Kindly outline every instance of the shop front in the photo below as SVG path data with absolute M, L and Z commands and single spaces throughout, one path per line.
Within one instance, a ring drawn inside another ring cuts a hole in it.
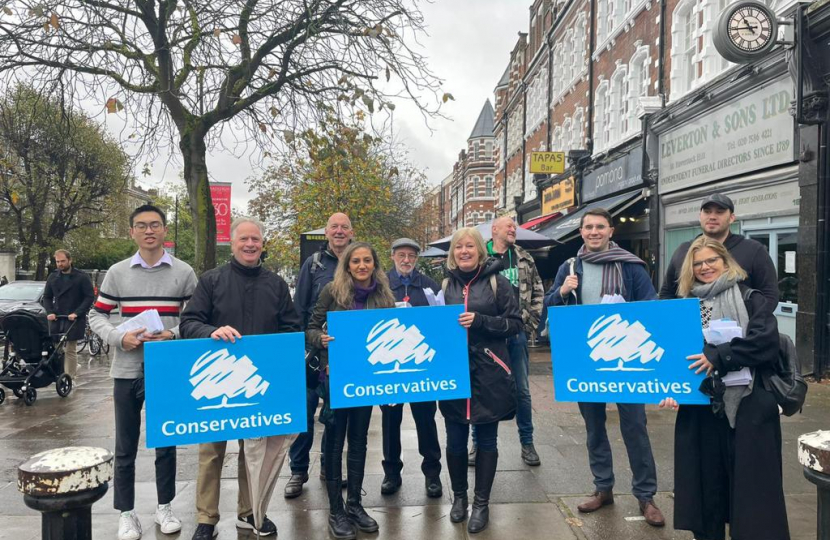
M 767 248 L 778 275 L 780 302 L 776 311 L 780 331 L 796 339 L 796 323 L 798 284 L 797 258 L 800 194 L 798 179 L 799 169 L 796 159 L 797 140 L 794 120 L 788 111 L 793 95 L 793 84 L 788 74 L 779 71 L 777 75 L 768 79 L 751 77 L 744 92 L 710 104 L 678 125 L 662 124 L 658 133 L 659 161 L 658 187 L 661 207 L 661 275 L 677 246 L 700 235 L 699 216 L 701 201 L 712 192 L 723 192 L 734 201 L 736 219 L 731 231 L 759 241 Z

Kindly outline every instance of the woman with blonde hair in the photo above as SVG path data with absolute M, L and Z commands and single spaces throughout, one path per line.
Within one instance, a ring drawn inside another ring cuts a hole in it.
M 678 405 L 674 399 L 666 398 L 659 406 L 678 410 L 675 432 L 675 529 L 691 530 L 697 540 L 724 540 L 727 522 L 732 539 L 773 540 L 789 540 L 789 535 L 782 481 L 781 431 L 778 405 L 774 397 L 763 385 L 764 374 L 773 370 L 779 354 L 779 341 L 776 320 L 761 293 L 740 283 L 747 275 L 720 242 L 703 235 L 693 242 L 683 263 L 678 284 L 679 296 L 699 298 L 702 324 L 706 329 L 712 320 L 731 319 L 742 328 L 744 336 L 719 345 L 705 344 L 702 353 L 688 357 L 692 362 L 689 368 L 707 374 L 700 390 L 711 397 L 712 406 Z M 745 367 L 749 368 L 752 378 L 748 385 L 725 386 L 722 377 Z
M 510 282 L 498 273 L 503 268 L 500 261 L 488 258 L 483 238 L 475 228 L 463 228 L 454 233 L 451 241 L 447 263 L 449 276 L 443 286 L 446 304 L 463 304 L 465 308 L 458 321 L 468 332 L 471 399 L 440 401 L 439 407 L 445 419 L 447 436 L 446 455 L 453 493 L 453 500 L 450 516 L 452 522 L 457 523 L 467 519 L 468 494 L 467 471 L 467 447 L 470 425 L 476 426 L 478 452 L 476 457 L 474 499 L 468 526 L 469 533 L 478 533 L 487 527 L 489 520 L 489 500 L 498 461 L 497 440 L 498 422 L 514 417 L 516 409 L 516 390 L 510 367 L 506 339 L 520 332 L 522 325 L 516 295 Z
M 361 495 L 365 466 L 368 432 L 372 411 L 371 406 L 332 410 L 325 421 L 324 455 L 326 486 L 330 504 L 329 531 L 335 539 L 356 539 L 356 528 L 364 532 L 376 532 L 379 524 L 361 506 Z M 395 301 L 386 275 L 382 269 L 375 249 L 367 243 L 359 242 L 350 244 L 340 257 L 333 281 L 323 288 L 310 319 L 306 332 L 306 340 L 309 345 L 323 351 L 320 360 L 324 378 L 328 372 L 328 358 L 326 353 L 329 343 L 336 338 L 326 333 L 327 312 L 334 311 L 386 308 L 394 307 Z M 342 453 L 347 437 L 349 450 L 347 460 L 347 500 L 344 508 L 341 489 L 342 475 Z M 328 395 L 323 399 L 328 402 Z

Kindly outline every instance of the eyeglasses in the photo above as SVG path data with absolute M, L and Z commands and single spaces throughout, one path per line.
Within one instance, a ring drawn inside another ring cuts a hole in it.
M 159 230 L 163 227 L 163 223 L 159 221 L 155 221 L 150 223 L 138 222 L 134 223 L 133 226 L 134 229 L 140 232 L 144 232 L 149 228 L 150 230 L 155 231 Z
M 397 252 L 399 253 L 395 253 L 394 257 L 398 259 L 405 260 L 416 260 L 418 257 L 418 255 L 414 253 L 405 253 Z
M 692 266 L 696 269 L 700 269 L 705 264 L 708 268 L 713 268 L 715 264 L 720 260 L 722 260 L 722 257 L 718 256 L 707 259 L 703 260 L 704 261 L 693 262 Z

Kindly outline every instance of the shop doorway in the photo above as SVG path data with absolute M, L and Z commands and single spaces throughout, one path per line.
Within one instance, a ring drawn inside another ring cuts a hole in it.
M 775 314 L 778 321 L 778 331 L 785 334 L 795 341 L 798 288 L 798 278 L 796 261 L 797 241 L 797 228 L 784 228 L 782 229 L 772 229 L 744 230 L 745 236 L 761 243 L 766 247 L 776 268 L 780 298 Z

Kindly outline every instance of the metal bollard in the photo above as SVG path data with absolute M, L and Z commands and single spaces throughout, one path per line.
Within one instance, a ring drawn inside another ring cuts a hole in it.
M 830 540 L 830 431 L 818 431 L 802 435 L 798 438 L 798 455 L 806 479 L 817 486 L 817 540 Z
M 94 447 L 66 447 L 38 453 L 18 467 L 18 490 L 24 494 L 24 501 L 27 506 L 42 513 L 42 540 L 90 540 L 92 536 L 91 506 L 105 494 L 113 474 L 113 456 L 108 450 Z

